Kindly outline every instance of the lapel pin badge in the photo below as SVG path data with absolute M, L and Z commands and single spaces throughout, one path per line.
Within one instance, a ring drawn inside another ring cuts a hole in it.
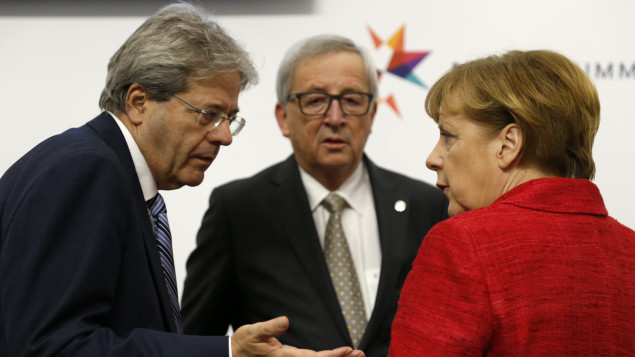
M 397 200 L 395 203 L 394 207 L 395 211 L 400 212 L 404 212 L 406 208 L 406 202 L 402 200 Z

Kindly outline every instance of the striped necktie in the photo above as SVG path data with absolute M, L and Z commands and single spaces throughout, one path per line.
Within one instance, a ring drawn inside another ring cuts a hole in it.
M 164 200 L 158 192 L 154 198 L 147 202 L 152 217 L 154 234 L 156 240 L 164 278 L 171 303 L 172 311 L 176 325 L 176 329 L 179 334 L 183 333 L 178 296 L 178 291 L 176 283 L 176 279 L 174 266 L 171 235 L 167 217 L 167 212 Z
M 366 312 L 358 278 L 347 240 L 343 232 L 341 214 L 345 201 L 342 197 L 334 193 L 330 193 L 321 204 L 330 212 L 325 233 L 324 254 L 330 273 L 331 279 L 337 295 L 354 347 L 358 347 L 365 330 L 367 322 Z

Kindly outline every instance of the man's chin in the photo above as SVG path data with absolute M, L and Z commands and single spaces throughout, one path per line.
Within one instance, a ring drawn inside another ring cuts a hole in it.
M 193 187 L 200 185 L 203 182 L 204 178 L 204 172 L 200 172 L 200 175 L 198 175 L 195 177 L 193 177 L 189 180 L 185 182 L 183 183 L 188 186 Z
M 324 156 L 319 159 L 319 163 L 321 166 L 330 168 L 334 169 L 347 167 L 352 166 L 356 166 L 355 164 L 357 163 L 354 158 L 347 154 L 341 153 L 332 153 Z
M 180 177 L 169 183 L 164 187 L 159 187 L 159 189 L 164 190 L 172 190 L 180 188 L 186 186 L 194 187 L 199 185 L 203 182 L 204 178 L 204 171 L 199 171 L 188 174 L 186 177 Z

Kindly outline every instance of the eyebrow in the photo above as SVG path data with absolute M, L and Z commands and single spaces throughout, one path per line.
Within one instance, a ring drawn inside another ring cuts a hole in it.
M 439 130 L 445 131 L 449 131 L 453 129 L 454 129 L 454 127 L 446 122 L 440 123 L 440 121 L 439 120 L 438 126 Z
M 359 88 L 351 87 L 349 86 L 344 88 L 339 91 L 340 94 L 351 92 L 367 92 L 370 90 L 368 89 Z M 325 87 L 321 86 L 310 86 L 309 88 L 303 91 L 304 92 L 321 92 L 330 94 L 330 93 Z
M 218 104 L 208 104 L 203 107 L 203 110 L 210 110 L 212 109 L 220 111 L 228 115 L 236 115 L 240 110 L 241 109 L 237 108 L 226 113 L 225 113 L 222 105 Z

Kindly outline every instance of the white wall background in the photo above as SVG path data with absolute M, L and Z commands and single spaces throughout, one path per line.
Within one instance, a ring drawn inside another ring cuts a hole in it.
M 240 98 L 241 114 L 249 120 L 247 126 L 230 147 L 226 147 L 208 171 L 203 185 L 165 193 L 173 233 L 177 276 L 181 285 L 185 276 L 185 260 L 195 245 L 195 237 L 211 191 L 217 185 L 246 176 L 283 159 L 292 152 L 290 145 L 280 133 L 273 115 L 275 78 L 278 64 L 287 48 L 297 40 L 320 33 L 338 33 L 351 38 L 369 49 L 381 69 L 386 67 L 391 52 L 386 48 L 375 50 L 366 27 L 371 26 L 384 40 L 390 38 L 401 26 L 405 26 L 405 50 L 431 52 L 413 71 L 428 87 L 455 63 L 512 49 L 552 49 L 567 55 L 587 70 L 597 85 L 602 105 L 602 120 L 594 149 L 597 171 L 595 183 L 599 186 L 610 214 L 631 228 L 635 228 L 635 215 L 630 206 L 635 196 L 635 104 L 635 49 L 633 45 L 635 2 L 628 0 L 599 1 L 589 0 L 480 1 L 460 0 L 433 1 L 411 0 L 316 0 L 312 1 L 262 0 L 258 1 L 203 1 L 206 8 L 217 13 L 218 21 L 252 54 L 261 74 L 261 84 L 244 92 Z M 81 1 L 56 3 L 55 7 L 44 1 L 26 10 L 16 11 L 5 4 L 0 9 L 0 174 L 38 142 L 70 127 L 80 126 L 98 114 L 98 99 L 105 80 L 107 62 L 112 54 L 146 17 L 167 2 L 136 2 L 134 16 L 129 16 L 126 2 L 100 3 L 87 10 Z M 434 183 L 437 176 L 425 168 L 425 159 L 435 143 L 438 135 L 434 122 L 426 116 L 423 106 L 426 90 L 394 76 L 385 75 L 380 83 L 380 95 L 394 94 L 402 114 L 400 119 L 385 105 L 380 105 L 366 151 L 377 164 Z

